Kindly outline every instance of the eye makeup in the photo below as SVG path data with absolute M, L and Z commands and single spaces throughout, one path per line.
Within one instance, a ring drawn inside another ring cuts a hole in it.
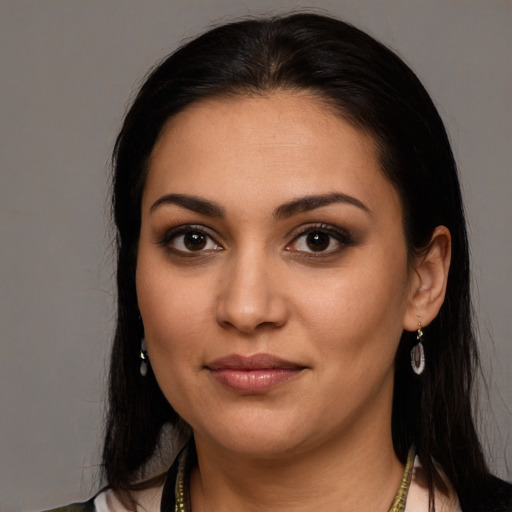
M 285 250 L 291 252 L 297 252 L 309 254 L 316 257 L 326 255 L 332 255 L 354 244 L 353 236 L 346 229 L 340 228 L 331 224 L 321 223 L 317 223 L 304 226 L 295 234 L 292 242 L 285 247 Z

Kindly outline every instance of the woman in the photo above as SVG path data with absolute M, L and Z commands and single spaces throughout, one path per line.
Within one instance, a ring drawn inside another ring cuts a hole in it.
M 250 510 L 467 511 L 512 510 L 512 487 L 489 474 L 473 422 L 471 396 L 477 353 L 471 322 L 468 251 L 464 216 L 456 169 L 443 123 L 419 80 L 395 54 L 354 27 L 323 16 L 299 14 L 281 18 L 243 21 L 217 28 L 183 46 L 150 74 L 127 115 L 115 148 L 113 206 L 118 235 L 118 319 L 111 366 L 110 405 L 103 459 L 108 489 L 82 507 L 94 510 Z M 186 444 L 166 475 L 149 479 L 151 466 L 168 445 L 167 424 Z

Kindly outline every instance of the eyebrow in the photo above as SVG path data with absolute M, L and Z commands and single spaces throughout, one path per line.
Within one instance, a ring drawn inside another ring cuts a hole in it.
M 273 215 L 276 220 L 281 220 L 297 214 L 307 212 L 322 207 L 337 203 L 342 203 L 351 205 L 359 208 L 368 213 L 372 212 L 365 204 L 355 197 L 341 193 L 330 193 L 319 195 L 310 195 L 287 202 L 275 209 Z M 216 203 L 196 196 L 181 194 L 166 194 L 155 201 L 150 208 L 150 214 L 162 205 L 173 204 L 210 217 L 224 217 L 225 213 L 224 209 Z
M 168 204 L 174 204 L 195 212 L 201 214 L 211 217 L 223 217 L 225 213 L 223 208 L 219 205 L 213 202 L 196 196 L 180 194 L 166 194 L 155 201 L 150 208 L 150 214 L 160 206 Z
M 342 203 L 354 206 L 368 213 L 372 212 L 365 204 L 355 197 L 341 193 L 328 193 L 330 194 L 316 195 L 310 195 L 285 203 L 277 208 L 274 212 L 274 218 L 277 220 L 288 218 L 296 214 L 306 212 L 325 206 L 337 203 Z

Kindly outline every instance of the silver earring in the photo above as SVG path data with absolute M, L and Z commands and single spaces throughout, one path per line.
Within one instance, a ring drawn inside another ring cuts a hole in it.
M 140 345 L 140 354 L 139 352 L 140 364 L 139 370 L 141 376 L 144 377 L 147 375 L 148 357 L 144 329 L 141 316 L 139 314 L 139 334 L 141 342 Z
M 421 328 L 421 324 L 418 324 L 417 337 L 417 341 L 416 345 L 412 348 L 411 353 L 411 367 L 415 374 L 420 375 L 422 374 L 425 368 L 425 356 L 424 349 L 422 344 L 422 340 L 424 335 Z
M 141 340 L 140 353 L 140 374 L 143 378 L 147 375 L 147 369 L 148 357 L 145 338 L 144 336 Z

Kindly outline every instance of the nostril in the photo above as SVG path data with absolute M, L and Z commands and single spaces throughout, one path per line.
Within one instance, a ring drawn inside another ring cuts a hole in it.
M 266 329 L 275 329 L 281 327 L 286 323 L 288 315 L 288 310 L 282 298 L 274 297 L 269 297 L 256 301 L 253 299 L 250 303 L 247 299 L 242 301 L 239 296 L 236 302 L 233 297 L 225 297 L 224 300 L 219 301 L 216 314 L 218 324 L 227 329 L 235 329 L 241 332 L 246 333 L 259 332 Z

